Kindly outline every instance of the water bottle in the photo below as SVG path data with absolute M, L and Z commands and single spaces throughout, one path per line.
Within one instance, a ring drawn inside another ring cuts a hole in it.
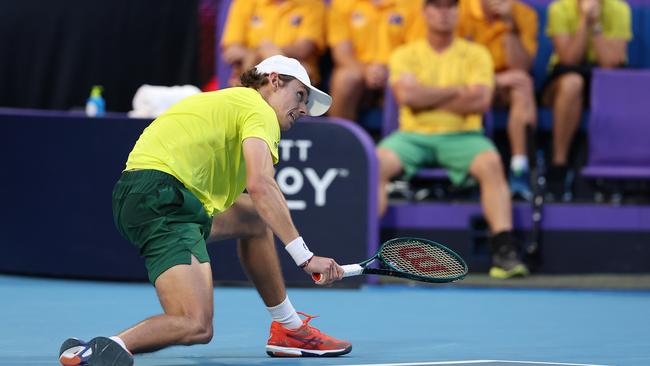
M 103 89 L 102 86 L 97 85 L 92 88 L 90 96 L 87 101 L 85 111 L 87 116 L 92 117 L 100 116 L 104 115 L 105 111 L 105 102 L 101 94 Z

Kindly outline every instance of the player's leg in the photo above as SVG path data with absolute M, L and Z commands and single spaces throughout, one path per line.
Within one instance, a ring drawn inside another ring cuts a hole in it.
M 579 125 L 582 109 L 582 96 L 585 83 L 583 77 L 577 73 L 568 73 L 559 77 L 557 81 L 557 87 L 553 105 L 553 115 L 554 119 L 553 138 L 554 147 L 553 154 L 553 163 L 557 165 L 566 165 L 570 146 L 573 137 Z
M 155 286 L 164 313 L 150 318 L 123 332 L 119 336 L 130 351 L 136 353 L 149 352 L 171 345 L 181 344 L 186 345 L 209 342 L 212 336 L 213 296 L 212 276 L 205 240 L 208 236 L 211 219 L 206 213 L 201 202 L 174 178 L 164 173 L 149 173 L 145 172 L 138 173 L 143 177 L 134 183 L 132 193 L 125 195 L 122 205 L 117 204 L 116 221 L 121 232 L 139 247 L 147 268 L 150 280 Z
M 404 176 L 407 180 L 412 176 L 423 166 L 435 163 L 435 152 L 429 145 L 430 135 L 397 131 L 392 133 L 380 142 L 376 150 L 377 157 L 379 162 L 378 210 L 378 216 L 382 217 L 387 207 L 387 186 L 391 179 L 404 172 Z
M 503 103 L 509 105 L 509 111 L 507 131 L 511 148 L 511 154 L 514 156 L 526 156 L 526 125 L 536 125 L 536 109 L 532 78 L 526 72 L 519 70 L 512 70 L 496 73 L 495 80 L 498 89 L 503 90 L 506 98 Z
M 345 118 L 349 120 L 356 121 L 358 109 L 364 90 L 364 80 L 363 69 L 361 65 L 353 64 L 355 65 L 337 65 L 334 69 L 331 80 L 330 93 L 333 101 L 328 113 L 331 116 Z
M 481 205 L 492 234 L 488 241 L 492 255 L 492 266 L 490 270 L 490 276 L 497 278 L 506 278 L 518 276 L 524 276 L 528 274 L 528 270 L 520 259 L 520 248 L 512 233 L 512 204 L 500 156 L 496 151 L 485 151 L 478 154 L 472 162 L 469 168 L 470 174 L 478 180 L 481 194 Z
M 216 216 L 213 220 L 211 232 L 208 242 L 217 241 L 232 238 L 238 238 L 238 252 L 241 262 L 249 277 L 258 290 L 264 302 L 267 307 L 274 306 L 282 302 L 287 297 L 283 278 L 272 232 L 258 214 L 248 194 L 242 194 L 233 205 L 224 212 Z
M 397 154 L 389 149 L 380 147 L 376 149 L 376 153 L 379 164 L 379 174 L 378 197 L 378 216 L 382 217 L 386 210 L 388 197 L 387 187 L 391 179 L 402 172 L 402 164 Z
M 585 87 L 585 80 L 579 73 L 573 72 L 568 72 L 557 77 L 550 86 L 544 96 L 544 100 L 552 105 L 553 119 L 553 145 L 552 162 L 548 172 L 548 187 L 555 199 L 560 199 L 564 192 L 564 185 L 566 177 L 568 156 L 573 138 L 579 126 L 582 112 L 583 100 L 583 91 Z
M 454 184 L 463 184 L 467 179 L 468 173 L 478 181 L 480 192 L 481 205 L 491 232 L 489 243 L 492 254 L 492 267 L 490 272 L 492 276 L 502 278 L 525 275 L 529 272 L 519 258 L 519 249 L 512 232 L 512 208 L 510 194 L 505 177 L 503 165 L 501 159 L 492 142 L 479 132 L 445 136 L 438 147 L 440 163 L 447 168 L 450 178 Z
M 149 318 L 122 332 L 115 337 L 97 337 L 86 344 L 86 350 L 78 344 L 70 344 L 71 340 L 67 340 L 61 348 L 60 360 L 65 366 L 83 365 L 82 360 L 94 365 L 130 366 L 133 362 L 131 354 L 151 352 L 173 345 L 187 345 L 208 343 L 212 339 L 213 297 L 212 275 L 209 263 L 201 263 L 192 255 L 190 265 L 177 265 L 167 270 L 158 277 L 155 283 L 157 293 L 164 313 Z M 83 355 L 88 347 L 93 351 L 85 359 Z
M 505 178 L 503 166 L 500 157 L 495 150 L 482 152 L 476 155 L 469 167 L 470 174 L 478 180 L 481 194 L 481 205 L 491 230 L 494 233 L 512 230 L 512 209 L 510 196 Z
M 495 77 L 497 88 L 497 95 L 502 97 L 500 101 L 504 105 L 509 106 L 509 110 L 507 130 L 511 149 L 510 172 L 510 187 L 513 194 L 517 194 L 526 199 L 532 198 L 529 179 L 529 165 L 526 147 L 526 126 L 536 124 L 536 107 L 532 79 L 528 73 L 520 70 L 511 70 L 498 73 Z
M 242 264 L 247 274 L 256 287 L 273 320 L 269 340 L 267 346 L 267 353 L 272 356 L 333 356 L 345 354 L 351 352 L 351 343 L 338 340 L 322 333 L 308 324 L 310 317 L 305 320 L 300 320 L 286 293 L 284 282 L 272 232 L 258 214 L 249 195 L 243 193 L 232 206 L 213 220 L 212 229 L 209 241 L 215 241 L 238 237 L 238 253 Z
M 120 362 L 108 363 L 113 366 L 132 365 L 131 353 L 150 352 L 170 345 L 205 343 L 212 338 L 213 291 L 210 266 L 204 239 L 209 231 L 210 217 L 206 214 L 200 201 L 172 176 L 153 170 L 125 172 L 116 185 L 113 195 L 113 210 L 115 223 L 124 237 L 136 245 L 145 259 L 150 281 L 155 285 L 164 313 L 145 320 L 114 337 L 96 337 L 87 344 L 93 351 L 87 362 L 92 365 L 104 365 L 104 361 L 119 358 Z M 80 357 L 68 357 L 69 353 L 63 352 L 60 361 L 66 365 L 77 365 Z
M 213 289 L 211 268 L 209 262 L 201 263 L 192 255 L 190 265 L 177 265 L 169 269 L 159 276 L 155 283 L 157 294 L 164 313 L 149 318 L 126 330 L 118 335 L 124 342 L 128 350 L 135 354 L 155 351 L 171 345 L 187 345 L 208 343 L 212 339 L 213 331 Z

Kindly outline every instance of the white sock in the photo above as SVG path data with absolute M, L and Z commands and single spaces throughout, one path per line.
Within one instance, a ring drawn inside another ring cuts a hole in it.
M 130 353 L 122 339 L 117 336 L 112 336 L 108 338 L 114 341 L 120 345 L 123 349 Z
M 523 171 L 528 170 L 528 160 L 527 156 L 523 155 L 513 155 L 511 158 L 510 167 L 513 172 L 518 173 Z
M 278 322 L 288 329 L 296 329 L 302 326 L 302 322 L 295 310 L 291 302 L 287 296 L 283 302 L 278 305 L 271 307 L 267 307 L 267 309 L 271 315 L 273 320 Z

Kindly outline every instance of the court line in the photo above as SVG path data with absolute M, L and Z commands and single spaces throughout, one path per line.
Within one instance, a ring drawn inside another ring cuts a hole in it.
M 563 366 L 607 366 L 609 365 L 589 364 L 563 363 L 555 362 L 531 361 L 498 360 L 497 360 L 467 360 L 463 361 L 444 361 L 426 362 L 404 363 L 395 363 L 373 364 L 368 364 L 340 365 L 343 366 L 416 366 L 439 365 L 455 365 L 470 364 L 493 363 L 499 362 L 499 363 L 522 364 L 544 365 Z

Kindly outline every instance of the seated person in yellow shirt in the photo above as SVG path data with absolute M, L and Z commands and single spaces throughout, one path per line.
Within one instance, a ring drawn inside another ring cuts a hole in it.
M 288 130 L 302 115 L 322 115 L 329 107 L 332 98 L 312 86 L 305 70 L 297 60 L 278 55 L 267 59 L 242 75 L 242 86 L 191 96 L 174 105 L 145 129 L 129 156 L 124 170 L 113 191 L 113 218 L 120 233 L 137 247 L 144 258 L 150 281 L 155 287 L 163 312 L 147 319 L 112 337 L 97 337 L 87 342 L 74 338 L 67 339 L 61 347 L 59 359 L 64 366 L 92 365 L 132 366 L 134 354 L 151 352 L 174 345 L 208 344 L 213 336 L 213 287 L 211 266 L 205 242 L 237 237 L 240 261 L 259 293 L 272 319 L 266 352 L 277 357 L 334 356 L 350 353 L 351 344 L 328 336 L 310 325 L 311 316 L 301 319 L 288 298 L 275 246 L 274 234 L 283 242 L 288 253 L 307 274 L 322 273 L 328 283 L 342 279 L 343 271 L 333 259 L 316 256 L 309 250 L 292 221 L 288 207 L 274 177 L 274 164 L 278 162 L 278 145 L 281 130 Z
M 399 129 L 380 142 L 377 153 L 380 166 L 379 215 L 383 215 L 387 206 L 386 186 L 392 178 L 403 173 L 408 177 L 424 166 L 435 164 L 446 168 L 453 185 L 463 185 L 469 183 L 470 176 L 478 180 L 481 194 L 481 204 L 491 231 L 489 242 L 492 255 L 492 265 L 490 275 L 497 278 L 504 278 L 527 275 L 528 270 L 519 258 L 519 248 L 513 234 L 511 199 L 500 156 L 492 143 L 481 131 L 481 115 L 490 108 L 493 92 L 493 68 L 490 55 L 484 47 L 455 36 L 454 32 L 458 17 L 457 0 L 426 0 L 423 8 L 427 29 L 426 38 L 402 46 L 396 49 L 391 57 L 389 82 L 400 105 Z
M 486 46 L 490 52 L 494 63 L 496 91 L 494 103 L 498 106 L 509 106 L 509 112 L 507 128 L 511 151 L 510 172 L 510 187 L 513 194 L 517 194 L 526 199 L 533 198 L 530 189 L 526 143 L 526 125 L 536 125 L 537 114 L 532 77 L 529 73 L 537 51 L 537 15 L 531 7 L 516 0 L 460 0 L 460 16 L 457 32 L 459 36 Z
M 233 0 L 230 8 L 221 43 L 223 60 L 232 66 L 232 73 L 228 85 L 239 85 L 239 76 L 241 72 L 249 69 L 262 60 L 273 55 L 283 55 L 298 59 L 307 70 L 312 81 L 316 86 L 320 80 L 318 65 L 318 59 L 325 47 L 325 6 L 321 0 Z
M 332 0 L 328 14 L 327 41 L 332 53 L 334 68 L 330 85 L 330 91 L 334 100 L 328 115 L 353 120 L 357 120 L 357 115 L 364 98 L 373 101 L 379 100 L 387 79 L 387 63 L 389 53 L 403 41 L 405 34 L 409 33 L 407 26 L 412 23 L 409 19 L 415 11 L 419 17 L 421 7 L 419 1 L 405 0 Z
M 630 7 L 622 0 L 556 0 L 549 5 L 546 33 L 552 39 L 554 51 L 549 64 L 550 73 L 542 91 L 542 104 L 551 106 L 553 114 L 553 142 L 552 163 L 547 174 L 549 193 L 549 198 L 558 200 L 571 198 L 571 193 L 566 181 L 568 157 L 573 138 L 579 126 L 583 107 L 588 101 L 591 72 L 592 67 L 614 68 L 623 66 L 627 59 L 626 51 L 628 42 L 632 37 Z

